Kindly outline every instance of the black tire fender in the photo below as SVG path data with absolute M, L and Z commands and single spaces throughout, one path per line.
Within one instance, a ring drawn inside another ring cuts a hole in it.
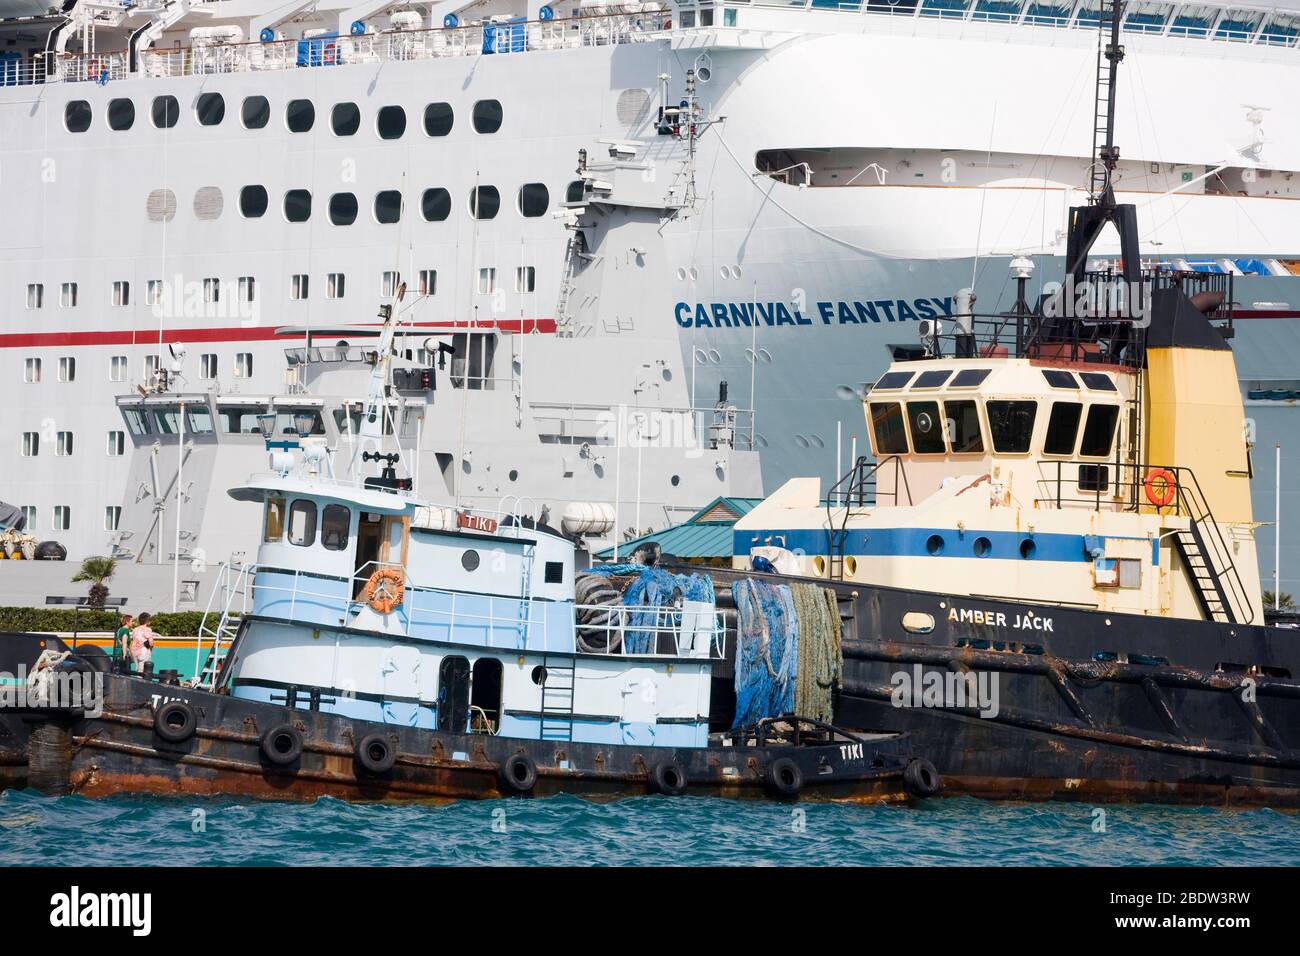
M 525 753 L 515 753 L 506 758 L 501 765 L 499 772 L 500 780 L 504 789 L 507 793 L 520 795 L 530 793 L 535 787 L 538 777 L 536 765 Z
M 942 780 L 935 766 L 925 758 L 912 758 L 904 769 L 903 776 L 904 786 L 910 794 L 919 797 L 930 797 L 938 793 L 942 788 Z
M 666 796 L 681 796 L 686 792 L 688 784 L 686 775 L 682 767 L 675 759 L 670 758 L 661 761 L 654 765 L 650 773 L 650 783 L 653 791 Z
M 363 737 L 356 745 L 354 755 L 357 763 L 366 773 L 377 776 L 388 774 L 394 766 L 397 755 L 396 750 L 388 736 L 381 733 L 373 733 Z
M 767 769 L 766 782 L 772 793 L 779 797 L 786 799 L 793 799 L 797 797 L 802 788 L 804 780 L 802 771 L 794 760 L 788 757 L 780 757 L 770 763 Z
M 288 766 L 300 759 L 303 751 L 303 735 L 291 724 L 281 724 L 268 729 L 262 736 L 260 742 L 261 751 L 269 762 L 278 766 Z
M 162 704 L 155 713 L 153 722 L 154 730 L 158 737 L 169 743 L 181 743 L 193 737 L 197 731 L 198 717 L 196 711 L 187 701 L 174 700 Z

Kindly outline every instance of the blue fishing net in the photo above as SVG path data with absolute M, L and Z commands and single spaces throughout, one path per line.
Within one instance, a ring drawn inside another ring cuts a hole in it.
M 656 614 L 650 609 L 672 606 L 677 596 L 689 601 L 716 602 L 712 578 L 699 574 L 675 574 L 660 568 L 637 564 L 605 564 L 591 567 L 588 572 L 605 577 L 630 576 L 635 578 L 622 595 L 622 604 L 630 608 L 643 607 L 648 610 L 632 611 L 628 617 L 629 630 L 624 634 L 624 653 L 647 653 L 655 650 L 655 635 L 652 629 L 656 623 Z
M 762 718 L 792 713 L 794 709 L 799 635 L 799 625 L 789 587 L 742 578 L 731 586 L 737 607 L 738 636 L 735 665 L 736 708 L 733 729 L 748 725 Z

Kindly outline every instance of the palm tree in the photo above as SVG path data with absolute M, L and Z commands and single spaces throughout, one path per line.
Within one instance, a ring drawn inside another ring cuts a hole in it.
M 83 561 L 78 572 L 71 580 L 75 582 L 91 582 L 86 603 L 91 607 L 102 610 L 109 595 L 109 589 L 106 583 L 114 576 L 116 561 L 109 557 L 87 557 Z
M 1262 600 L 1263 606 L 1267 609 L 1275 608 L 1282 609 L 1291 609 L 1295 606 L 1291 595 L 1287 593 L 1283 592 L 1278 595 L 1279 599 L 1275 601 L 1275 597 L 1273 591 L 1264 591 L 1262 594 Z

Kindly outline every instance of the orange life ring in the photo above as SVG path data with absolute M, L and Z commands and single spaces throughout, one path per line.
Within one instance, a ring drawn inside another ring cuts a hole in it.
M 368 580 L 364 593 L 368 605 L 377 612 L 386 615 L 390 613 L 401 604 L 404 594 L 404 576 L 401 571 L 395 568 L 382 568 L 375 571 Z
M 1175 475 L 1169 470 L 1165 468 L 1152 468 L 1147 474 L 1144 480 L 1145 493 L 1150 503 L 1158 507 L 1167 506 L 1173 502 L 1177 493 L 1177 484 Z M 1162 487 L 1159 493 L 1156 488 L 1157 481 L 1161 483 Z

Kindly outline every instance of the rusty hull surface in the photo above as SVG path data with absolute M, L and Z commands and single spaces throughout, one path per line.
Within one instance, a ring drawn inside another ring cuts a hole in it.
M 44 790 L 96 797 L 129 792 L 168 795 L 231 795 L 265 799 L 309 801 L 324 796 L 353 801 L 440 801 L 507 796 L 499 776 L 499 767 L 513 753 L 525 753 L 537 765 L 538 779 L 531 796 L 568 793 L 600 800 L 647 793 L 653 763 L 673 756 L 684 770 L 691 794 L 764 799 L 767 764 L 790 748 L 684 748 L 673 750 L 454 734 L 374 723 L 109 675 L 106 679 L 107 702 L 102 717 L 56 720 L 34 729 L 31 740 L 32 785 Z M 908 801 L 901 774 L 911 753 L 906 735 L 893 735 L 868 743 L 865 761 L 856 776 L 821 785 L 808 771 L 800 798 L 863 802 Z M 153 732 L 153 708 L 173 698 L 188 701 L 200 715 L 197 735 L 179 744 L 166 743 Z M 297 727 L 305 742 L 302 757 L 287 769 L 271 765 L 261 753 L 260 734 L 285 722 Z M 367 775 L 353 760 L 355 741 L 374 732 L 386 733 L 399 755 L 392 771 L 380 778 Z
M 915 751 L 933 762 L 944 779 L 944 794 L 968 794 L 990 799 L 1170 802 L 1218 806 L 1300 807 L 1300 630 L 1098 612 L 1093 610 L 804 578 L 836 592 L 843 623 L 844 673 L 834 710 L 837 724 L 910 733 Z M 918 664 L 925 673 L 985 675 L 997 683 L 997 715 L 981 716 L 978 709 L 947 704 L 938 708 L 894 705 L 893 692 L 900 674 L 914 675 Z M 787 584 L 791 577 L 709 568 L 722 601 L 734 580 L 746 577 Z M 902 620 L 908 612 L 928 615 L 934 626 L 927 632 L 907 631 Z

